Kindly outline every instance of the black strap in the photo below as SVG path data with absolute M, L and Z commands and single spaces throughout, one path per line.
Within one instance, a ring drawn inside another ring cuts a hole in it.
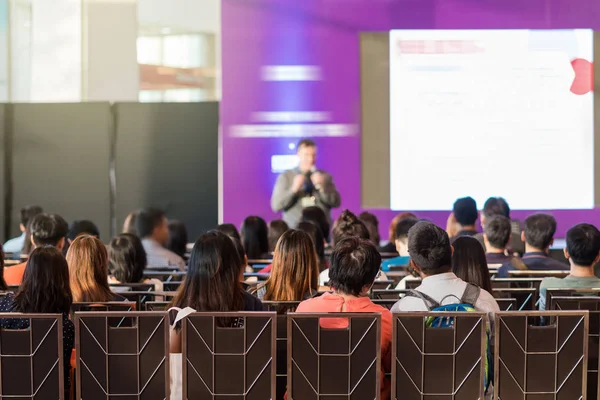
M 461 298 L 459 299 L 453 295 L 449 295 L 443 298 L 442 301 L 448 297 L 455 297 L 461 302 L 459 303 L 468 304 L 474 306 L 479 297 L 481 289 L 478 286 L 468 283 L 465 289 Z M 425 304 L 429 311 L 430 311 L 441 306 L 441 304 L 434 299 L 428 295 L 420 291 L 412 289 L 406 292 L 405 297 L 415 297 L 421 299 Z
M 440 307 L 440 304 L 435 300 L 431 297 L 424 293 L 417 290 L 415 290 L 411 289 L 405 293 L 405 297 L 415 297 L 421 299 L 424 303 L 428 309 L 428 311 L 431 311 L 432 309 Z
M 463 294 L 461 298 L 461 303 L 465 304 L 469 304 L 473 306 L 474 306 L 480 295 L 481 289 L 477 286 L 470 283 L 467 283 L 467 285 Z

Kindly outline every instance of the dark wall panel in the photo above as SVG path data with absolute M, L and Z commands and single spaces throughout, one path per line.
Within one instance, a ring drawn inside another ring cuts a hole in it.
M 12 217 L 11 228 L 13 236 L 18 233 L 19 211 L 24 204 L 39 204 L 48 212 L 58 213 L 70 222 L 75 219 L 89 219 L 97 223 L 104 241 L 110 239 L 110 199 L 109 172 L 111 121 L 110 107 L 108 103 L 80 103 L 76 104 L 13 104 L 13 117 L 11 129 L 13 137 L 12 168 L 13 189 L 12 198 Z
M 127 214 L 133 210 L 148 206 L 159 207 L 166 211 L 169 218 L 181 220 L 187 224 L 190 241 L 194 241 L 202 231 L 216 227 L 218 217 L 218 102 L 201 103 L 170 103 L 155 104 L 123 103 L 115 104 L 117 134 L 116 147 L 116 206 L 117 224 L 120 229 Z

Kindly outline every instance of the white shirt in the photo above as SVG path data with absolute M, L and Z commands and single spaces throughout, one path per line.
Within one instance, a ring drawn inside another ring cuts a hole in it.
M 26 233 L 22 233 L 20 236 L 9 240 L 3 245 L 3 249 L 5 253 L 17 253 L 21 252 L 24 246 L 25 241 Z
M 154 268 L 177 267 L 183 271 L 185 268 L 185 262 L 181 257 L 167 249 L 151 238 L 142 239 L 142 244 L 146 252 L 147 258 L 147 268 L 151 269 Z

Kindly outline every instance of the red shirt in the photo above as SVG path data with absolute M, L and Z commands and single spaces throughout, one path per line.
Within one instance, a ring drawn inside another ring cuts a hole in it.
M 363 312 L 373 312 L 381 314 L 381 340 L 382 376 L 381 395 L 382 400 L 386 400 L 390 398 L 391 383 L 389 379 L 385 379 L 385 373 L 391 372 L 391 354 L 392 332 L 392 315 L 389 310 L 381 306 L 374 304 L 370 299 L 365 297 L 348 300 L 331 293 L 326 293 L 321 296 L 317 297 L 301 302 L 297 308 L 296 312 L 309 312 L 313 313 L 330 312 L 342 312 L 342 307 L 344 312 L 358 313 Z M 323 319 L 320 323 L 323 328 L 341 329 L 348 327 L 348 320 L 343 318 L 335 319 Z

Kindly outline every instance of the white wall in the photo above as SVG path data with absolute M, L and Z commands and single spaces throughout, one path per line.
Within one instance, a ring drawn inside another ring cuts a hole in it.
M 138 0 L 138 18 L 141 24 L 155 24 L 161 26 L 175 28 L 195 32 L 214 33 L 220 35 L 221 29 L 221 20 L 220 13 L 221 11 L 220 0 Z

